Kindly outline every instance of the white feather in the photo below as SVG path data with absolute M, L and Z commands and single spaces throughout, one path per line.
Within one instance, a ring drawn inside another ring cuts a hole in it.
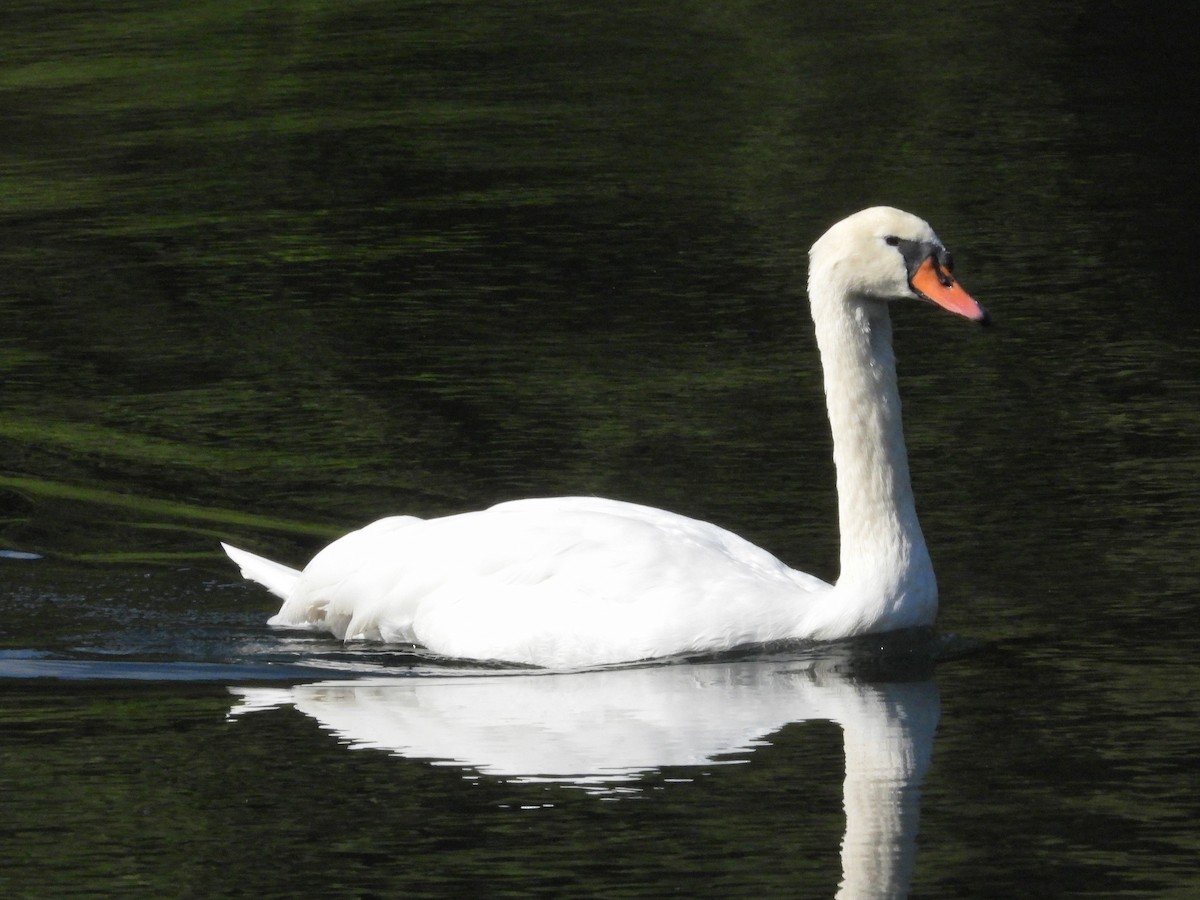
M 933 623 L 937 607 L 937 584 L 916 516 L 903 437 L 887 300 L 917 296 L 909 282 L 911 273 L 894 239 L 934 251 L 944 249 L 926 222 L 897 210 L 879 207 L 856 214 L 832 227 L 811 250 L 809 293 L 822 359 L 837 473 L 843 568 L 836 586 L 788 567 L 770 554 L 717 526 L 649 507 L 597 498 L 576 497 L 514 501 L 480 511 L 427 520 L 406 516 L 383 519 L 329 544 L 300 572 L 231 547 L 225 549 L 246 575 L 285 599 L 271 625 L 325 630 L 340 638 L 418 643 L 446 656 L 510 661 L 559 668 L 582 667 L 688 653 L 703 653 L 783 639 L 829 639 Z
M 286 600 L 293 593 L 302 573 L 298 570 L 234 547 L 222 542 L 221 546 L 232 560 L 238 565 L 243 576 L 265 587 L 272 593 Z

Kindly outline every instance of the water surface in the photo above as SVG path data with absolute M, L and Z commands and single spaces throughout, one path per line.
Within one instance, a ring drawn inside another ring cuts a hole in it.
M 1028 896 L 1190 896 L 1196 892 L 1195 716 L 1200 364 L 1194 248 L 1195 14 L 1103 3 L 1021 4 L 634 4 L 192 3 L 175 9 L 137 1 L 88 11 L 69 3 L 7 4 L 0 39 L 0 603 L 0 891 L 6 896 L 663 896 Z M 817 359 L 804 300 L 805 250 L 833 220 L 880 202 L 925 216 L 954 251 L 959 276 L 997 322 L 986 332 L 917 305 L 894 311 L 914 489 L 943 594 L 938 631 L 917 648 L 888 640 L 569 676 L 469 667 L 406 647 L 358 646 L 267 629 L 273 603 L 220 556 L 220 538 L 299 564 L 332 536 L 384 514 L 438 515 L 521 496 L 600 493 L 718 522 L 818 576 L 836 577 L 835 494 Z

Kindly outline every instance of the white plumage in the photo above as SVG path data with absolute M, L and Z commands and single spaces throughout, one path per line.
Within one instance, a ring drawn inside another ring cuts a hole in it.
M 831 639 L 933 623 L 938 591 L 913 504 L 902 431 L 887 302 L 919 296 L 975 320 L 987 320 L 984 311 L 953 281 L 945 248 L 924 221 L 897 210 L 879 207 L 859 212 L 831 228 L 811 250 L 809 291 L 822 359 L 838 477 L 843 569 L 836 586 L 786 566 L 772 555 L 718 526 L 649 507 L 597 498 L 530 499 L 504 503 L 486 510 L 428 520 L 405 516 L 383 519 L 331 543 L 301 572 L 223 544 L 245 575 L 285 600 L 272 625 L 325 630 L 340 638 L 417 643 L 446 656 L 572 668 L 723 649 L 784 639 Z

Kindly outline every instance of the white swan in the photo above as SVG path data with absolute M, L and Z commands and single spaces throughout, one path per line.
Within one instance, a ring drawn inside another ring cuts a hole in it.
M 501 504 L 486 510 L 427 520 L 406 516 L 383 519 L 336 541 L 317 554 L 302 572 L 223 544 L 246 578 L 259 582 L 285 601 L 269 624 L 327 631 L 340 638 L 416 643 L 450 657 L 500 660 L 556 668 L 586 667 L 788 639 L 830 640 L 933 623 L 937 606 L 936 580 L 915 512 L 901 422 L 888 302 L 904 298 L 922 298 L 975 321 L 987 322 L 987 314 L 953 279 L 949 254 L 926 221 L 893 208 L 875 207 L 857 213 L 832 226 L 810 250 L 809 295 L 822 362 L 836 467 L 841 539 L 841 572 L 835 586 L 788 567 L 767 552 L 714 525 L 653 508 L 596 498 L 529 499 Z

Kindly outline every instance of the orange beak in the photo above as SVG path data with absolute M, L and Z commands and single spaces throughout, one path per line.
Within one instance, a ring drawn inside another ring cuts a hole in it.
M 939 265 L 932 254 L 922 262 L 909 281 L 914 291 L 924 298 L 953 313 L 984 324 L 988 324 L 989 318 L 987 311 L 970 296 L 956 281 L 951 274 Z

